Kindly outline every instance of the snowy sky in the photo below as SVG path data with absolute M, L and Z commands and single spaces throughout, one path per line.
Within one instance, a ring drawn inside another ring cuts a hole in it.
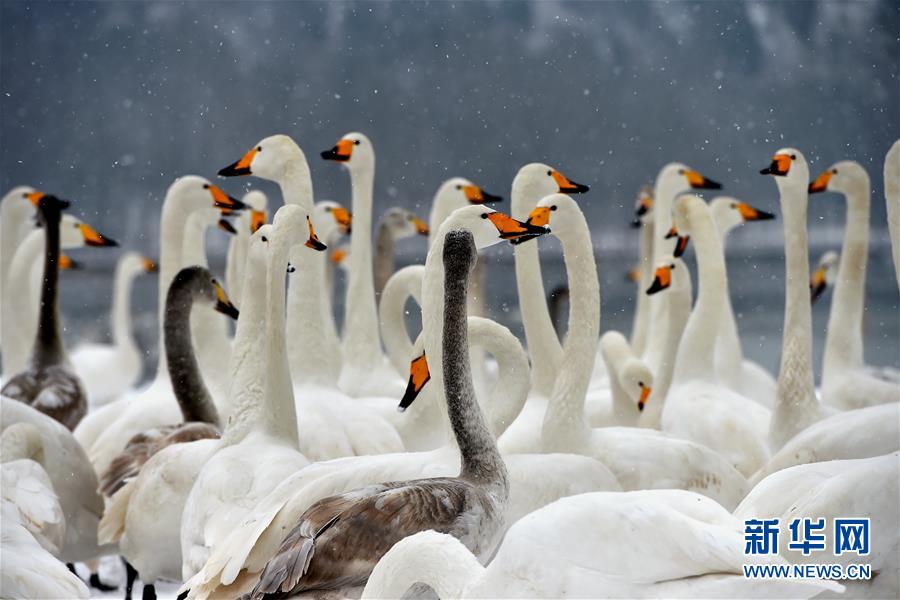
M 0 174 L 4 188 L 25 183 L 77 200 L 77 210 L 114 237 L 154 246 L 159 206 L 166 187 L 178 174 L 195 173 L 211 177 L 259 139 L 273 133 L 290 133 L 308 154 L 318 197 L 347 201 L 350 183 L 342 170 L 317 158 L 345 131 L 360 130 L 370 135 L 377 149 L 376 214 L 394 203 L 425 211 L 440 180 L 461 174 L 508 198 L 510 181 L 519 165 L 542 160 L 595 189 L 581 201 L 596 232 L 617 235 L 629 219 L 636 190 L 670 160 L 681 160 L 724 184 L 728 192 L 774 212 L 777 208 L 774 183 L 756 174 L 777 148 L 790 144 L 806 152 L 814 174 L 839 159 L 854 158 L 868 167 L 873 180 L 873 226 L 885 228 L 881 175 L 884 152 L 900 134 L 898 71 L 900 12 L 892 1 L 876 2 L 610 2 L 270 3 L 164 2 L 2 3 L 0 71 Z M 843 222 L 843 203 L 829 194 L 811 201 L 810 220 L 824 238 L 834 238 Z M 234 193 L 259 180 L 231 181 L 222 186 Z M 780 226 L 751 234 L 780 241 Z

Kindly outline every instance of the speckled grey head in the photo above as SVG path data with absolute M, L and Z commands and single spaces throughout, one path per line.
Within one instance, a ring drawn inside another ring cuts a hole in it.
M 466 230 L 452 230 L 446 234 L 443 252 L 443 259 L 445 270 L 448 274 L 451 273 L 462 275 L 466 275 L 473 269 L 477 259 L 477 251 L 472 233 Z

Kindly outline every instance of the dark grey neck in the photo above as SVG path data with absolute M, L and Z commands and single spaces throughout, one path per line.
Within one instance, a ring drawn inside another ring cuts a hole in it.
M 461 453 L 461 468 L 460 477 L 484 485 L 498 485 L 508 493 L 507 471 L 494 439 L 486 423 L 477 401 L 472 380 L 468 342 L 467 303 L 467 292 L 469 275 L 476 259 L 476 250 L 471 233 L 467 231 L 451 231 L 446 235 L 443 252 L 445 296 L 442 350 L 442 364 L 445 394 L 451 425 Z
M 376 299 L 380 300 L 381 294 L 394 269 L 395 239 L 387 219 L 383 218 L 376 225 L 375 244 L 374 271 L 374 282 Z
M 40 207 L 42 221 L 46 238 L 43 276 L 40 305 L 38 327 L 30 361 L 33 366 L 44 367 L 55 365 L 62 362 L 67 358 L 59 327 L 58 302 L 58 287 L 59 271 L 61 206 L 54 201 L 47 199 Z
M 166 298 L 163 333 L 168 370 L 174 393 L 178 402 L 185 422 L 204 422 L 220 426 L 217 410 L 202 378 L 191 339 L 190 316 L 195 301 L 201 297 L 202 283 L 208 284 L 212 277 L 207 270 L 200 267 L 189 267 L 179 272 L 170 286 Z

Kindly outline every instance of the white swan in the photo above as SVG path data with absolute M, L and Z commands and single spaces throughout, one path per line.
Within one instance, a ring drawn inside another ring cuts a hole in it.
M 810 425 L 824 418 L 828 413 L 816 398 L 811 359 L 812 330 L 811 319 L 811 306 L 808 286 L 809 268 L 807 233 L 806 227 L 809 173 L 805 157 L 797 149 L 785 148 L 776 152 L 769 166 L 761 170 L 760 174 L 773 176 L 778 187 L 782 212 L 785 243 L 786 294 L 781 361 L 777 384 L 776 398 L 769 426 L 769 444 L 772 451 L 777 451 L 792 437 Z
M 6 293 L 2 300 L 10 320 L 4 322 L 3 349 L 3 369 L 6 379 L 25 368 L 33 339 L 37 329 L 43 273 L 43 259 L 45 251 L 45 234 L 42 228 L 34 228 L 21 240 L 9 266 Z M 115 247 L 116 243 L 73 215 L 63 214 L 60 224 L 60 248 L 64 250 L 80 248 L 86 245 Z
M 253 512 L 213 554 L 201 573 L 184 587 L 191 587 L 191 597 L 207 597 L 212 594 L 236 595 L 252 586 L 263 567 L 279 546 L 287 530 L 312 503 L 326 497 L 380 482 L 453 475 L 459 467 L 459 451 L 452 442 L 430 452 L 411 452 L 365 457 L 351 457 L 314 464 L 286 480 L 261 501 Z M 544 455 L 504 456 L 510 480 L 510 498 L 505 521 L 509 524 L 531 511 L 560 497 L 586 491 L 618 489 L 618 483 L 606 467 L 591 458 L 571 455 L 550 454 Z M 539 228 L 528 228 L 505 216 L 488 209 L 468 207 L 458 210 L 443 223 L 425 266 L 433 275 L 423 289 L 424 311 L 439 319 L 443 310 L 442 235 L 454 229 L 465 228 L 476 231 L 476 240 L 482 247 L 496 243 L 498 228 L 506 238 L 544 231 Z M 496 406 L 492 403 L 486 407 L 493 432 L 499 435 L 508 424 L 508 420 L 524 402 L 528 384 L 527 374 L 511 374 L 510 378 L 518 385 L 495 389 L 495 393 L 506 395 L 506 401 Z M 444 383 L 426 372 L 415 378 L 414 383 L 423 395 L 416 402 L 430 402 L 440 408 L 445 431 L 450 427 L 441 401 Z M 421 385 L 430 378 L 428 385 L 422 390 Z
M 731 389 L 771 409 L 774 400 L 776 387 L 775 378 L 759 364 L 745 358 L 742 351 L 739 333 L 726 277 L 725 293 L 722 298 L 723 312 L 719 333 L 716 342 L 715 362 L 716 372 Z M 724 196 L 720 196 L 713 199 L 710 206 L 723 249 L 728 235 L 734 228 L 744 223 L 774 219 L 774 214 L 763 211 L 735 198 Z
M 724 456 L 745 476 L 750 476 L 765 463 L 769 456 L 766 436 L 770 415 L 768 409 L 733 391 L 721 382 L 710 365 L 714 361 L 717 336 L 724 314 L 723 304 L 727 283 L 722 247 L 709 207 L 698 196 L 686 195 L 677 199 L 675 207 L 675 225 L 679 232 L 688 233 L 694 241 L 698 267 L 699 290 L 696 303 L 686 326 L 679 346 L 671 388 L 666 398 L 662 416 L 662 430 L 707 446 Z
M 653 387 L 653 375 L 645 363 L 636 356 L 624 335 L 616 331 L 608 331 L 600 339 L 600 352 L 606 365 L 609 383 L 606 394 L 594 389 L 588 392 L 585 402 L 585 415 L 591 427 L 618 426 L 636 426 Z
M 140 378 L 143 369 L 142 356 L 132 333 L 131 302 L 132 283 L 139 274 L 155 272 L 157 267 L 155 262 L 135 252 L 126 252 L 118 261 L 114 277 L 112 306 L 110 316 L 112 343 L 107 344 L 95 343 L 80 344 L 71 351 L 70 358 L 87 391 L 91 407 L 102 406 L 134 386 Z
M 375 233 L 374 284 L 376 299 L 380 300 L 381 294 L 387 282 L 395 270 L 395 246 L 397 241 L 420 235 L 428 236 L 430 230 L 427 224 L 416 216 L 413 212 L 400 207 L 393 207 L 384 212 L 376 224 Z
M 885 381 L 866 369 L 863 342 L 863 319 L 865 308 L 865 287 L 868 256 L 870 193 L 870 179 L 865 169 L 856 161 L 841 161 L 831 166 L 809 185 L 809 193 L 832 191 L 843 193 L 847 203 L 847 219 L 844 238 L 828 323 L 822 371 L 821 395 L 824 403 L 842 409 L 848 409 L 900 401 L 900 380 Z
M 13 318 L 6 297 L 8 286 L 9 269 L 17 248 L 30 231 L 29 220 L 35 213 L 36 201 L 42 194 L 29 186 L 17 186 L 6 193 L 0 202 L 0 299 L 3 303 L 0 307 L 0 341 L 2 341 L 7 323 Z
M 244 205 L 202 177 L 189 175 L 177 179 L 167 191 L 161 215 L 158 306 L 159 334 L 159 359 L 155 378 L 151 384 L 137 394 L 128 396 L 106 406 L 85 418 L 75 435 L 84 446 L 97 472 L 104 472 L 111 461 L 135 434 L 153 427 L 177 424 L 182 416 L 172 394 L 166 363 L 162 330 L 166 291 L 175 275 L 182 267 L 184 222 L 192 212 L 211 206 L 219 208 L 240 208 Z
M 527 348 L 532 359 L 533 394 L 546 398 L 551 393 L 557 374 L 562 366 L 562 347 L 553 327 L 545 297 L 537 246 L 532 244 L 518 245 L 515 250 L 516 277 L 522 322 L 526 334 Z M 554 193 L 582 193 L 589 190 L 588 186 L 573 182 L 553 168 L 541 163 L 532 163 L 522 167 L 513 180 L 511 194 L 511 212 L 518 218 L 526 218 L 541 198 Z
M 226 265 L 225 276 L 226 288 L 239 306 L 243 291 L 244 268 L 250 236 L 266 223 L 268 217 L 267 210 L 268 200 L 266 195 L 260 190 L 250 190 L 240 200 L 250 209 L 238 213 L 235 223 L 235 236 L 230 240 L 226 258 Z
M 791 467 L 771 474 L 755 486 L 734 512 L 738 519 L 762 519 L 779 518 L 782 540 L 779 547 L 782 556 L 793 563 L 820 563 L 836 564 L 867 563 L 872 567 L 872 579 L 865 581 L 845 580 L 848 598 L 878 598 L 895 597 L 900 583 L 900 525 L 897 508 L 900 497 L 900 456 L 895 452 L 886 455 L 854 460 L 835 460 Z M 863 557 L 853 553 L 835 554 L 834 519 L 849 517 L 864 517 L 870 519 L 870 553 Z M 824 532 L 827 551 L 827 561 L 821 552 L 813 552 L 806 556 L 802 552 L 790 550 L 784 538 L 788 535 L 790 523 L 796 518 L 825 519 L 827 525 Z
M 654 431 L 624 427 L 589 428 L 584 417 L 584 404 L 596 354 L 600 312 L 599 285 L 589 230 L 583 214 L 575 201 L 566 195 L 555 194 L 541 200 L 529 218 L 529 223 L 549 226 L 562 243 L 570 292 L 569 330 L 564 347 L 564 359 L 539 430 L 532 430 L 530 434 L 507 438 L 512 429 L 500 440 L 501 449 L 511 452 L 543 451 L 548 452 L 568 452 L 590 456 L 602 462 L 615 474 L 624 489 L 673 488 L 691 489 L 709 496 L 726 506 L 734 506 L 743 495 L 747 481 L 722 457 L 702 445 Z
M 252 238 L 245 273 L 244 290 L 266 290 L 261 296 L 244 294 L 244 319 L 239 319 L 236 337 L 241 339 L 241 348 L 235 347 L 232 389 L 234 410 L 223 434 L 220 448 L 203 465 L 187 498 L 182 516 L 181 539 L 183 580 L 193 576 L 205 563 L 211 550 L 220 544 L 256 501 L 290 475 L 308 464 L 307 458 L 299 451 L 297 422 L 286 349 L 284 319 L 284 276 L 292 246 L 303 243 L 306 239 L 308 215 L 300 206 L 285 205 L 276 213 L 271 230 L 261 228 Z M 258 266 L 268 247 L 268 267 L 264 271 Z M 265 328 L 260 325 L 264 313 Z M 260 280 L 265 272 L 265 284 Z
M 428 584 L 440 598 L 619 598 L 627 597 L 746 598 L 812 597 L 824 590 L 842 590 L 840 585 L 826 581 L 750 580 L 743 576 L 742 565 L 749 562 L 785 564 L 781 557 L 766 557 L 756 562 L 744 555 L 743 525 L 709 498 L 678 490 L 655 490 L 620 493 L 608 492 L 592 493 L 563 498 L 530 514 L 511 527 L 492 562 L 486 568 L 454 538 L 430 530 L 399 541 L 375 566 L 361 597 L 366 598 L 401 598 L 413 584 Z
M 342 137 L 332 149 L 322 152 L 322 158 L 339 162 L 346 167 L 351 179 L 353 224 L 351 236 L 349 274 L 346 293 L 343 347 L 343 365 L 339 381 L 339 388 L 352 397 L 365 396 L 394 396 L 402 391 L 402 382 L 387 367 L 380 345 L 373 278 L 372 247 L 372 213 L 375 154 L 371 141 L 362 133 L 352 132 Z
M 900 140 L 896 140 L 886 155 L 883 172 L 885 196 L 889 230 L 891 241 L 893 261 L 898 285 L 900 287 Z
M 413 298 L 417 305 L 421 306 L 421 288 L 425 265 L 410 265 L 395 272 L 385 285 L 379 305 L 379 316 L 382 340 L 390 362 L 399 375 L 407 376 L 409 359 L 413 356 L 413 343 L 410 339 L 405 320 L 407 298 Z

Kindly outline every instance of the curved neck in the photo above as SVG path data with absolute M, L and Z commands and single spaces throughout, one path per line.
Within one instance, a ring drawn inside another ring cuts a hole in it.
M 559 235 L 562 244 L 570 293 L 569 325 L 564 348 L 562 364 L 550 398 L 543 425 L 542 436 L 545 450 L 569 448 L 583 441 L 588 429 L 584 414 L 584 403 L 597 353 L 600 318 L 600 290 L 590 234 L 584 217 L 580 214 L 581 222 L 578 227 Z
M 45 232 L 41 229 L 35 229 L 27 235 L 19 246 L 11 263 L 7 282 L 8 290 L 20 290 L 26 293 L 5 293 L 2 299 L 2 308 L 4 312 L 3 334 L 0 340 L 2 344 L 3 372 L 8 375 L 16 374 L 26 366 L 35 328 L 33 306 L 39 300 L 34 295 L 34 287 L 31 275 L 33 268 L 41 264 L 38 262 L 45 251 Z
M 0 288 L 5 289 L 11 263 L 19 243 L 27 233 L 26 229 L 29 215 L 33 214 L 34 208 L 28 201 L 19 197 L 7 196 L 0 204 Z M 6 294 L 1 289 L 0 294 Z M 18 196 L 19 192 L 14 192 Z
M 600 344 L 601 354 L 609 374 L 610 390 L 615 424 L 625 426 L 632 426 L 636 424 L 639 414 L 637 403 L 628 396 L 622 384 L 621 375 L 626 363 L 632 355 L 627 342 L 618 332 L 611 332 L 602 336 Z
M 715 354 L 715 363 L 716 373 L 730 389 L 740 391 L 743 372 L 743 356 L 737 324 L 730 296 L 728 280 L 726 276 L 722 299 L 722 315 L 716 341 Z M 730 226 L 722 215 L 721 204 L 713 208 L 713 218 L 722 246 L 724 254 L 728 234 L 735 226 Z
M 515 266 L 518 296 L 528 351 L 531 357 L 533 386 L 534 392 L 545 397 L 549 397 L 563 360 L 563 350 L 551 320 L 545 294 L 538 251 L 537 242 L 515 245 L 514 250 Z M 517 178 L 513 183 L 511 194 L 513 217 L 525 220 L 541 198 L 532 190 Z
M 170 288 L 167 297 L 165 309 L 164 340 L 168 369 L 173 391 L 179 404 L 184 422 L 205 422 L 219 426 L 218 414 L 200 373 L 191 339 L 190 324 L 192 309 L 195 300 L 194 295 L 187 282 L 176 279 Z
M 862 334 L 868 249 L 870 200 L 869 180 L 867 176 L 846 193 L 847 211 L 846 225 L 837 278 L 829 317 L 823 367 L 823 382 L 846 369 L 860 368 L 864 365 Z
M 653 272 L 653 245 L 654 225 L 650 219 L 641 222 L 639 261 L 640 278 L 636 292 L 637 297 L 635 312 L 633 320 L 630 341 L 633 352 L 639 356 L 643 354 L 647 344 L 650 306 L 650 299 L 644 292 L 651 284 Z
M 460 477 L 482 485 L 503 487 L 508 485 L 506 468 L 492 434 L 488 428 L 475 396 L 469 355 L 467 311 L 467 293 L 469 273 L 469 261 L 453 261 L 445 266 L 444 286 L 445 290 L 442 369 L 444 373 L 444 393 L 451 425 L 461 454 L 461 466 Z
M 695 198 L 687 208 L 692 238 L 694 242 L 697 261 L 699 287 L 696 304 L 686 325 L 678 350 L 674 378 L 675 383 L 681 383 L 695 379 L 713 380 L 715 375 L 709 368 L 715 357 L 716 334 L 718 333 L 721 321 L 723 295 L 728 294 L 725 285 L 725 268 L 722 247 L 709 210 L 703 201 Z
M 229 370 L 232 376 L 229 398 L 233 408 L 223 436 L 223 444 L 230 445 L 241 441 L 255 428 L 264 428 L 267 418 L 265 414 L 266 366 L 267 343 L 265 323 L 268 305 L 267 282 L 268 265 L 261 248 L 252 253 L 249 247 L 243 285 L 245 292 L 240 309 L 240 316 L 237 322 Z
M 343 347 L 345 364 L 356 372 L 373 369 L 380 366 L 382 354 L 378 330 L 378 323 L 374 291 L 371 237 L 374 166 L 360 166 L 349 170 L 351 179 L 353 224 L 351 239 L 350 268 L 346 292 L 344 338 Z
M 266 356 L 265 404 L 262 411 L 265 419 L 267 432 L 299 451 L 299 443 L 295 405 L 288 361 L 285 337 L 285 275 L 293 239 L 292 231 L 306 231 L 305 222 L 306 214 L 303 210 L 287 214 L 274 228 L 274 238 L 267 275 L 267 287 L 268 291 L 266 329 L 268 344 Z M 315 352 L 315 348 L 308 348 L 309 353 Z
M 394 269 L 395 240 L 391 229 L 388 223 L 383 219 L 378 222 L 376 227 L 375 244 L 374 275 L 374 287 L 376 298 L 380 298 L 383 290 Z
M 114 292 L 111 313 L 111 323 L 114 343 L 117 347 L 137 350 L 137 345 L 132 334 L 131 323 L 131 294 L 133 282 L 140 272 L 123 261 L 118 264 L 115 277 Z
M 247 250 L 249 239 L 249 218 L 246 214 L 247 211 L 243 211 L 238 218 L 236 224 L 237 234 L 233 235 L 229 243 L 226 258 L 225 280 L 228 292 L 235 300 L 238 308 L 242 308 L 242 304 L 244 264 L 246 260 Z
M 205 211 L 198 211 L 191 214 L 186 221 L 183 231 L 182 264 L 185 266 L 196 265 L 206 268 L 208 265 L 205 240 L 208 226 L 210 225 L 209 218 Z
M 813 375 L 811 364 L 811 308 L 808 285 L 809 269 L 806 221 L 807 217 L 807 198 L 806 181 L 809 177 L 803 177 L 799 184 L 787 181 L 778 183 L 781 196 L 785 245 L 785 257 L 786 275 L 785 290 L 786 298 L 781 361 L 777 383 L 775 405 L 771 421 L 770 436 L 773 447 L 779 447 L 794 435 L 821 416 L 821 408 L 815 395 Z
M 383 291 L 379 307 L 379 314 L 382 337 L 387 354 L 395 370 L 404 378 L 408 376 L 409 363 L 413 356 L 413 344 L 409 336 L 405 320 L 407 298 L 413 297 L 418 305 L 422 305 L 421 297 L 423 276 L 426 268 L 422 265 L 411 265 L 396 272 L 388 281 Z
M 44 208 L 44 230 L 46 237 L 44 261 L 44 272 L 41 293 L 38 327 L 30 361 L 34 366 L 48 366 L 61 363 L 67 359 L 59 327 L 58 300 L 58 286 L 60 243 L 60 224 L 61 212 L 57 207 Z
M 190 213 L 171 191 L 166 197 L 162 210 L 160 235 L 159 285 L 158 296 L 159 358 L 157 368 L 156 379 L 166 378 L 168 372 L 164 344 L 165 301 L 168 289 L 182 265 L 182 258 L 185 223 Z
M 404 597 L 409 588 L 418 583 L 427 585 L 433 589 L 439 598 L 463 598 L 466 589 L 484 573 L 484 568 L 473 554 L 458 540 L 450 535 L 427 531 L 405 539 L 396 544 L 378 563 L 368 579 L 362 595 L 363 599 L 396 598 Z
M 518 339 L 505 327 L 490 319 L 476 316 L 469 316 L 468 320 L 469 348 L 481 348 L 494 357 L 497 364 L 497 380 L 492 390 L 485 410 L 487 421 L 494 438 L 498 439 L 520 413 L 526 401 L 530 386 L 530 372 L 528 358 Z

